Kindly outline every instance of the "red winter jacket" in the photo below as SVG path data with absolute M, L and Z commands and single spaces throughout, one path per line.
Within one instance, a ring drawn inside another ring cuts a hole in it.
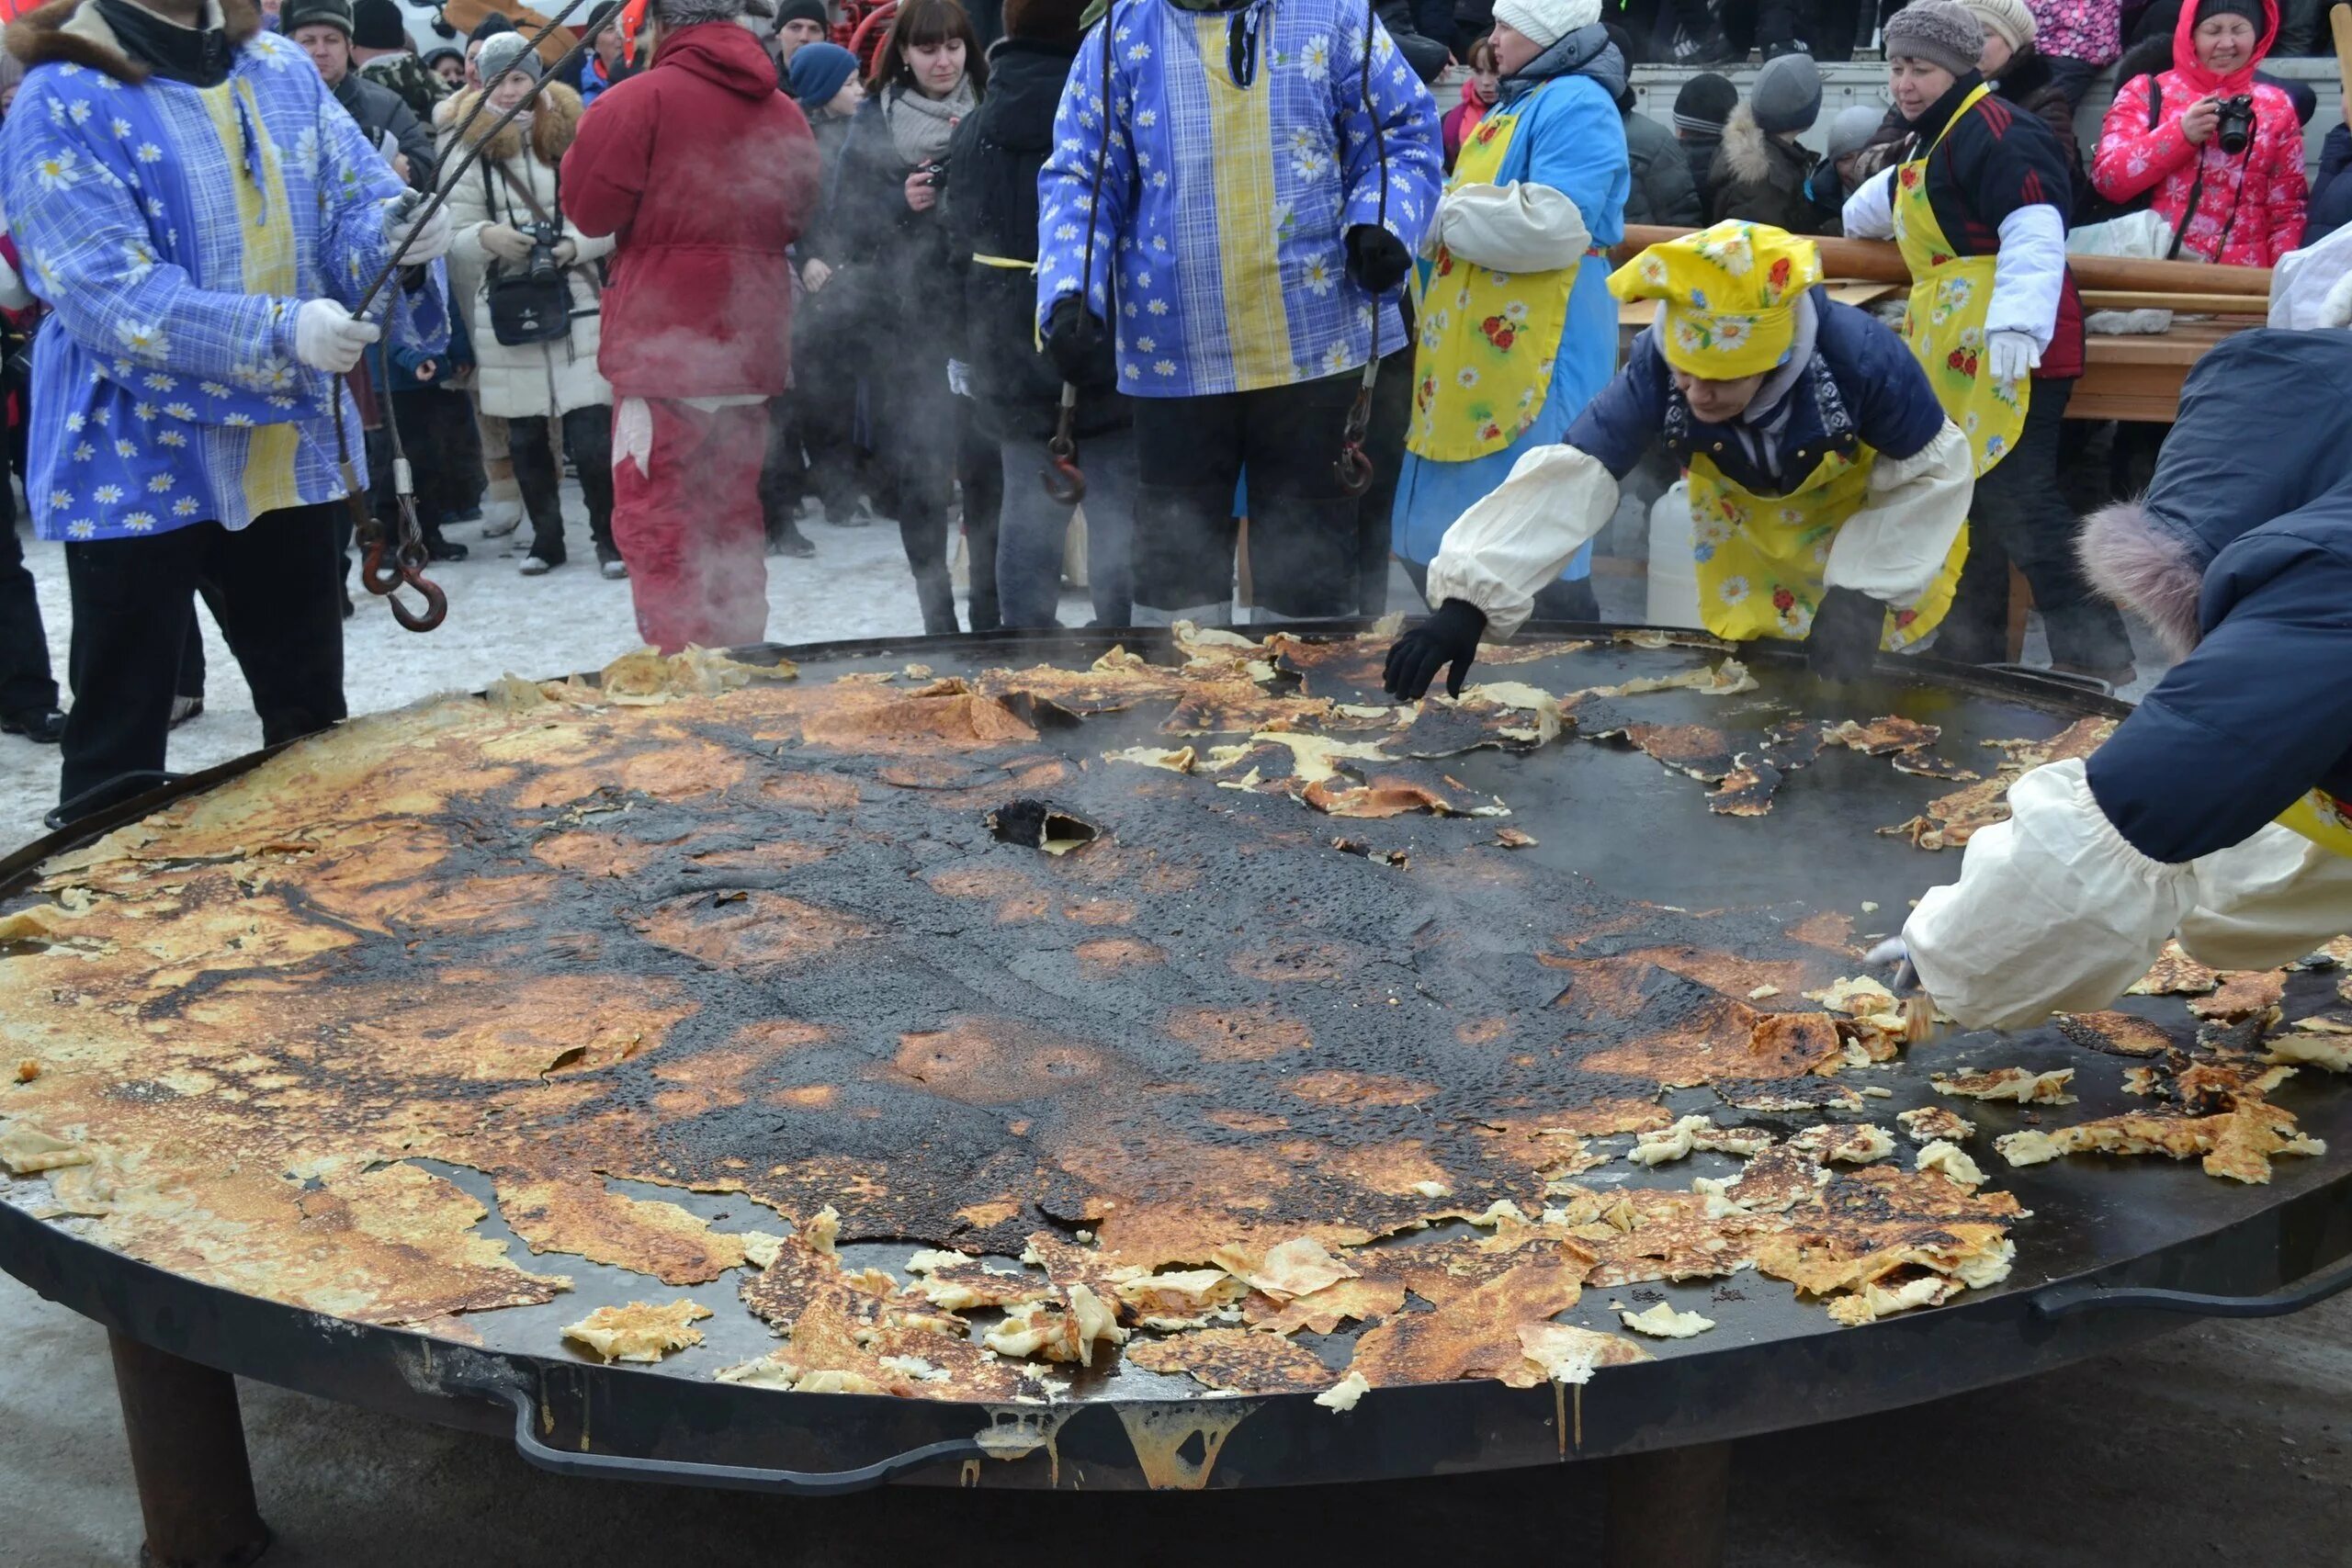
M 2306 222 L 2307 190 L 2301 125 L 2285 92 L 2252 78 L 2278 32 L 2276 0 L 2263 0 L 2267 19 L 2252 61 L 2224 78 L 2199 65 L 2192 39 L 2199 6 L 2185 4 L 2176 28 L 2173 70 L 2123 83 L 2106 114 L 2091 172 L 2097 190 L 2112 201 L 2127 201 L 2154 187 L 2153 208 L 2182 236 L 2182 257 L 2250 266 L 2269 266 L 2301 245 Z M 2257 119 L 2245 153 L 2233 158 L 2211 137 L 2200 147 L 2188 141 L 2181 129 L 2182 117 L 2202 96 L 2250 95 Z M 2158 94 L 2154 128 L 2150 128 L 2151 90 Z
M 775 68 L 752 35 L 729 20 L 690 26 L 662 39 L 650 68 L 604 91 L 561 163 L 561 201 L 565 213 L 588 237 L 616 236 L 604 302 L 598 366 L 617 397 L 675 398 L 780 394 L 786 389 L 790 358 L 790 247 L 814 209 L 819 183 L 816 146 L 803 113 L 777 89 Z

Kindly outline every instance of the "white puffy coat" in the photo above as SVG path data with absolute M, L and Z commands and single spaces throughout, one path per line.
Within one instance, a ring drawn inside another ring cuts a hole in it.
M 532 109 L 528 139 L 514 124 L 500 130 L 483 158 L 451 188 L 447 205 L 454 233 L 448 262 L 453 297 L 461 302 L 478 367 L 477 389 L 483 412 L 507 419 L 554 415 L 613 401 L 610 388 L 597 369 L 600 292 L 594 263 L 614 249 L 613 238 L 587 239 L 560 216 L 556 170 L 575 132 L 582 107 L 574 90 L 551 83 Z M 574 314 L 568 341 L 515 346 L 500 344 L 492 332 L 485 287 L 495 261 L 481 248 L 481 231 L 493 221 L 526 230 L 535 218 L 515 186 L 527 190 L 541 210 L 559 221 L 579 253 L 570 274 Z M 442 167 L 453 171 L 460 155 L 455 132 L 481 94 L 470 89 L 453 96 L 437 111 Z M 496 112 L 486 108 L 468 132 L 469 147 L 494 122 Z

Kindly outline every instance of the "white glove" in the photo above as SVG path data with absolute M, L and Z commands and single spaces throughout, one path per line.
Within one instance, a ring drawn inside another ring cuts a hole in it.
M 4 259 L 0 257 L 0 309 L 17 310 L 28 309 L 36 302 L 35 298 L 25 285 L 17 270 Z
M 2322 328 L 2338 328 L 2352 327 L 2352 270 L 2347 270 L 2331 288 L 2319 307 L 2315 326 Z
M 485 223 L 479 231 L 479 242 L 483 251 L 498 261 L 519 264 L 528 256 L 532 244 L 531 239 L 514 227 L 500 223 Z
M 1959 884 L 1930 889 L 1905 924 L 1902 940 L 1926 989 L 1942 1010 L 1967 1028 L 2015 1029 L 2037 1024 L 2052 1011 L 2105 1009 L 2145 971 L 2195 902 L 2195 867 L 2151 861 L 2127 842 L 2106 818 L 2087 787 L 2083 761 L 2074 760 L 2034 769 L 2008 791 L 2012 820 L 1978 829 L 1967 844 Z
M 381 329 L 370 321 L 355 318 L 344 305 L 330 299 L 319 299 L 302 302 L 295 317 L 297 356 L 304 365 L 336 375 L 347 374 L 356 367 L 366 347 L 379 340 Z
M 408 237 L 412 230 L 417 230 L 417 237 L 402 257 L 403 265 L 421 265 L 444 256 L 450 247 L 452 231 L 445 205 L 433 207 L 419 231 L 417 215 L 426 209 L 421 200 L 413 209 L 391 221 L 386 231 L 387 243 L 396 250 Z
M 2030 334 L 2014 331 L 1995 331 L 1988 335 L 1985 358 L 1988 372 L 1994 382 L 2011 385 L 2026 378 L 2041 364 L 2041 354 Z

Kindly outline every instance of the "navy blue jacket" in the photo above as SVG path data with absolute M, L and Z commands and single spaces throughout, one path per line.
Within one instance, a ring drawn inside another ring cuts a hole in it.
M 1817 321 L 1812 371 L 1789 396 L 1797 400 L 1783 432 L 1781 472 L 1790 483 L 1800 482 L 1829 449 L 1851 454 L 1859 442 L 1897 459 L 1914 457 L 1934 440 L 1946 418 L 1925 374 L 1897 334 L 1860 310 L 1836 302 L 1816 291 Z M 1758 495 L 1784 494 L 1784 488 L 1753 466 L 1731 427 L 1706 423 L 1693 416 L 1657 346 L 1654 328 L 1636 339 L 1626 365 L 1574 422 L 1564 441 L 1599 459 L 1620 480 L 1633 469 L 1652 440 L 1661 439 L 1679 468 L 1703 451 L 1725 478 Z
M 2310 245 L 2352 220 L 2352 180 L 2343 177 L 2348 165 L 2352 165 L 2352 129 L 2341 123 L 2328 132 L 2323 143 L 2317 175 L 2310 192 L 2304 245 Z
M 2190 374 L 2144 504 L 2149 524 L 2204 567 L 2198 609 L 2202 641 L 2170 671 L 2087 763 L 2088 786 L 2104 814 L 2130 843 L 2153 859 L 2176 864 L 2241 842 L 2315 786 L 2352 799 L 2352 333 L 2256 331 L 2233 335 L 2204 355 Z

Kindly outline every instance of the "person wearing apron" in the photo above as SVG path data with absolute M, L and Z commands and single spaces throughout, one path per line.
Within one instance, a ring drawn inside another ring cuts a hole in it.
M 1972 470 L 1969 448 L 1913 357 L 1890 328 L 1822 294 L 1816 245 L 1765 225 L 1732 220 L 1647 248 L 1608 279 L 1619 300 L 1658 300 L 1658 319 L 1634 342 L 1625 367 L 1577 418 L 1561 444 L 1528 450 L 1505 481 L 1452 525 L 1430 570 L 1428 597 L 1439 610 L 1391 649 L 1387 688 L 1404 698 L 1421 696 L 1439 669 L 1451 666 L 1450 690 L 1457 694 L 1482 635 L 1505 638 L 1527 620 L 1534 595 L 1612 516 L 1620 481 L 1658 439 L 1687 476 L 1702 621 L 1719 637 L 1804 640 L 1815 672 L 1839 680 L 1867 672 L 1879 649 L 1905 649 L 1931 633 L 1945 615 L 1963 565 Z
M 1935 654 L 1976 664 L 2006 660 L 2010 564 L 2015 563 L 2032 588 L 2055 667 L 2124 684 L 2133 678 L 2132 648 L 2118 613 L 2091 594 L 2075 558 L 2076 519 L 2057 488 L 2060 434 L 2068 399 L 2084 366 L 2083 310 L 2065 260 L 2066 208 L 2073 197 L 2067 152 L 2045 122 L 1995 96 L 1975 67 L 1984 38 L 1977 15 L 1951 0 L 1919 0 L 1889 20 L 1885 32 L 1893 98 L 1913 129 L 1909 158 L 1862 184 L 1844 207 L 1848 237 L 1894 239 L 1914 278 L 1903 331 L 1947 412 L 1970 440 L 1977 473 L 1971 555 Z
M 1599 0 L 1537 5 L 1501 0 L 1492 38 L 1505 73 L 1497 101 L 1464 141 L 1431 230 L 1431 260 L 1421 269 L 1408 453 L 1391 516 L 1391 547 L 1419 587 L 1447 526 L 1502 481 L 1525 450 L 1555 443 L 1616 369 L 1617 309 L 1607 290 L 1607 248 L 1621 238 L 1631 171 L 1616 100 L 1627 68 L 1599 20 Z M 1589 552 L 1578 552 L 1561 581 L 1544 589 L 1538 619 L 1593 620 L 1599 615 L 1589 578 Z
M 2095 513 L 2084 529 L 2083 558 L 2097 588 L 2149 620 L 2180 660 L 2090 756 L 2030 771 L 2009 789 L 2010 820 L 1978 829 L 1967 843 L 1958 883 L 1928 891 L 1881 959 L 1906 956 L 1936 1005 L 1968 1029 L 2028 1027 L 2054 1010 L 2103 1010 L 2143 974 L 2173 935 L 2197 962 L 2222 969 L 2271 969 L 2352 931 L 2352 687 L 2338 673 L 2352 643 L 2352 333 L 2255 330 L 2225 339 L 2194 367 L 2146 497 Z M 2277 439 L 2278 411 L 2291 409 L 2298 427 L 2290 446 Z

